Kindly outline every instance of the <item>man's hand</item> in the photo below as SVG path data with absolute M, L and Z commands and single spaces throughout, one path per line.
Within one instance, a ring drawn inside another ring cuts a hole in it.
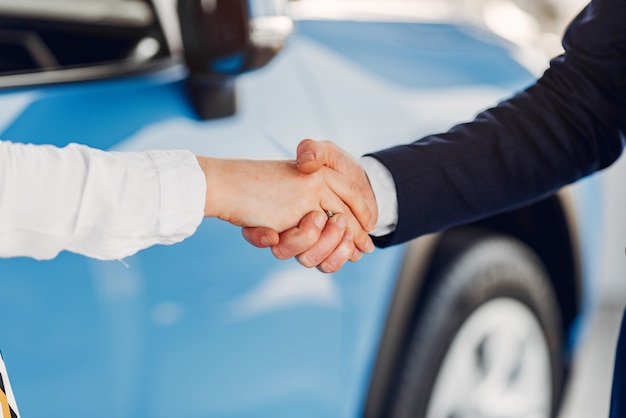
M 335 215 L 324 226 L 311 221 L 316 215 L 310 214 L 302 220 L 299 226 L 279 234 L 267 228 L 244 228 L 243 235 L 252 244 L 258 247 L 271 247 L 274 255 L 282 259 L 296 256 L 300 263 L 308 267 L 317 266 L 321 270 L 327 272 L 337 271 L 347 260 L 356 261 L 361 258 L 361 251 L 371 252 L 373 247 L 357 249 L 350 241 L 349 231 L 345 231 L 344 223 L 340 219 L 334 220 Z M 296 163 L 299 171 L 303 173 L 314 173 L 325 166 L 337 171 L 347 177 L 353 184 L 361 198 L 365 199 L 365 203 L 371 216 L 361 222 L 368 231 L 374 228 L 378 216 L 376 201 L 367 176 L 357 160 L 330 141 L 303 140 L 298 146 Z M 350 201 L 351 196 L 338 194 L 349 206 L 353 206 Z
M 360 194 L 359 196 L 365 200 L 368 218 L 364 219 L 359 218 L 363 224 L 364 228 L 368 231 L 374 230 L 378 216 L 378 206 L 372 189 L 366 174 L 357 160 L 331 141 L 318 141 L 310 139 L 306 139 L 301 141 L 297 148 L 297 155 L 296 164 L 299 171 L 303 173 L 313 173 L 318 171 L 321 167 L 326 166 L 340 173 L 349 179 L 357 189 Z M 352 202 L 352 197 L 347 195 L 339 195 L 350 207 L 354 206 L 357 202 Z

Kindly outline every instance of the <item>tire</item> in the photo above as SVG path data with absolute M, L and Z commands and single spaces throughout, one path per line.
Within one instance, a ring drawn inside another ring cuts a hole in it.
M 474 232 L 469 234 L 467 230 L 448 233 L 437 252 L 432 270 L 418 308 L 394 396 L 390 402 L 391 416 L 402 418 L 453 418 L 506 417 L 547 418 L 554 416 L 561 386 L 562 372 L 561 360 L 562 338 L 559 308 L 546 273 L 538 257 L 525 245 L 509 237 Z

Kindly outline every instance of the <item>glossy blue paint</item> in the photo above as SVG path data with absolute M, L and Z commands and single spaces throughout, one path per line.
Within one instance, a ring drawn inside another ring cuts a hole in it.
M 361 413 L 389 303 L 405 248 L 382 249 L 330 276 L 302 268 L 295 261 L 277 262 L 270 253 L 247 246 L 238 229 L 215 220 L 205 220 L 195 235 L 179 245 L 151 248 L 121 262 L 101 262 L 66 253 L 45 263 L 26 259 L 0 260 L 0 333 L 3 352 L 24 417 L 252 417 L 355 417 Z M 76 141 L 104 149 L 187 148 L 207 155 L 282 158 L 292 156 L 297 142 L 304 137 L 331 137 L 356 155 L 446 127 L 530 82 L 531 76 L 511 58 L 504 43 L 469 27 L 428 24 L 388 24 L 302 21 L 286 49 L 267 68 L 241 76 L 238 82 L 239 108 L 236 116 L 214 121 L 198 121 L 186 99 L 184 69 L 176 68 L 135 77 L 0 92 L 0 127 L 2 139 L 61 145 Z
M 334 22 L 304 21 L 299 23 L 299 33 L 337 52 L 361 68 L 393 82 L 410 88 L 433 89 L 455 86 L 479 85 L 502 86 L 506 88 L 516 88 L 520 86 L 520 80 L 528 80 L 528 72 L 510 58 L 510 46 L 506 42 L 472 26 L 454 26 L 438 24 L 431 24 L 364 22 Z
M 36 98 L 2 133 L 2 137 L 13 140 L 38 144 L 47 143 L 63 146 L 71 142 L 79 142 L 103 149 L 108 149 L 137 133 L 141 129 L 158 121 L 181 116 L 193 119 L 193 112 L 186 98 L 181 74 L 172 73 L 148 77 L 133 77 L 96 83 L 90 82 L 53 86 L 35 89 Z

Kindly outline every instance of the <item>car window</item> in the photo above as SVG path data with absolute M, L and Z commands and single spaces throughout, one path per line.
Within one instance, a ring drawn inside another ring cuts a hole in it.
M 138 63 L 147 62 L 167 55 L 168 51 L 151 5 L 145 0 L 0 0 L 0 76 L 19 75 L 89 67 L 118 63 Z

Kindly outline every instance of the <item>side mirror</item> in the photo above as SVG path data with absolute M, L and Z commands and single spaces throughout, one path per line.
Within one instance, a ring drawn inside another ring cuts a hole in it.
M 235 113 L 236 109 L 235 76 L 266 65 L 282 48 L 287 38 L 293 30 L 293 24 L 290 18 L 284 15 L 279 15 L 277 10 L 263 10 L 266 14 L 257 16 L 253 6 L 260 0 L 178 0 L 178 9 L 185 60 L 189 70 L 188 86 L 191 99 L 201 119 L 209 119 L 229 116 Z

